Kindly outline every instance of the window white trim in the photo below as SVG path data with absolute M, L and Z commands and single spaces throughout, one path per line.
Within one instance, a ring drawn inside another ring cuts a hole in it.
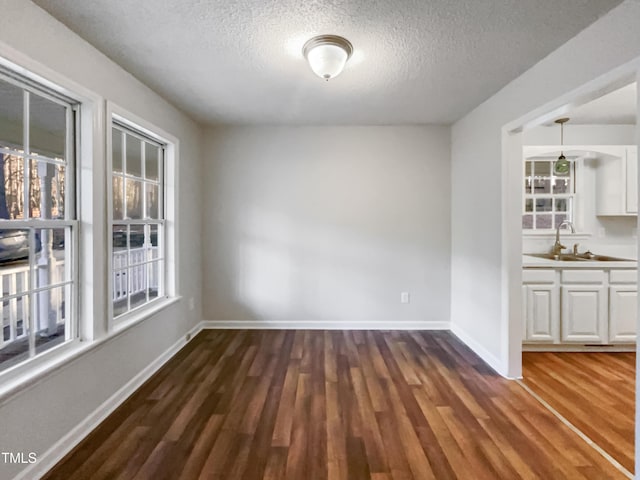
M 106 101 L 105 128 L 106 136 L 105 163 L 107 172 L 104 184 L 107 191 L 107 215 L 105 224 L 107 228 L 107 268 L 105 278 L 106 284 L 107 312 L 108 331 L 113 332 L 140 322 L 166 303 L 161 300 L 172 299 L 178 297 L 179 289 L 177 245 L 178 241 L 176 229 L 176 213 L 178 209 L 178 181 L 179 141 L 176 137 L 157 126 L 110 101 Z M 110 226 L 113 222 L 113 198 L 111 182 L 112 162 L 112 149 L 111 126 L 114 121 L 136 131 L 140 132 L 165 146 L 164 173 L 164 239 L 165 245 L 164 252 L 165 256 L 164 263 L 164 296 L 158 298 L 114 319 L 112 297 L 113 293 L 112 270 L 111 260 L 113 253 L 112 236 L 110 232 Z
M 104 206 L 96 203 L 95 198 L 103 198 L 102 178 L 99 173 L 104 167 L 103 127 L 103 99 L 92 91 L 74 82 L 5 44 L 0 42 L 0 65 L 31 82 L 38 84 L 78 104 L 77 110 L 79 117 L 75 138 L 75 162 L 74 175 L 68 175 L 75 181 L 76 211 L 77 220 L 72 221 L 78 226 L 72 230 L 76 236 L 71 254 L 73 264 L 77 266 L 77 281 L 71 307 L 76 318 L 74 338 L 24 362 L 0 372 L 0 403 L 6 400 L 11 394 L 26 388 L 54 366 L 66 362 L 69 356 L 87 348 L 87 341 L 94 338 L 97 325 L 105 320 L 100 298 L 102 294 L 100 287 L 104 274 L 94 262 L 79 262 L 79 258 L 98 258 L 93 254 L 101 249 L 100 231 L 104 232 Z M 73 210 L 65 213 L 73 214 Z

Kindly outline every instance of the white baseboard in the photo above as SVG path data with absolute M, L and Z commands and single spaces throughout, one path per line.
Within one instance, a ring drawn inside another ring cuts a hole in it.
M 239 321 L 209 320 L 202 322 L 204 329 L 251 329 L 255 330 L 264 329 L 275 329 L 290 330 L 294 329 L 305 330 L 450 330 L 450 323 L 445 321 L 330 321 Z
M 487 364 L 500 375 L 506 378 L 513 379 L 507 375 L 507 368 L 503 369 L 503 365 L 501 361 L 484 347 L 457 326 L 452 324 L 450 330 L 455 335 L 481 358 Z
M 31 480 L 41 478 L 90 433 L 132 394 L 182 348 L 188 343 L 186 338 L 191 339 L 204 328 L 202 321 L 192 329 L 135 376 L 68 433 L 54 444 L 51 448 L 38 457 L 38 461 L 21 471 L 13 480 Z

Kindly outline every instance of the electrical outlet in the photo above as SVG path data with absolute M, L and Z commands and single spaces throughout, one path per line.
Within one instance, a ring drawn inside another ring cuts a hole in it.
M 410 303 L 410 296 L 409 292 L 401 292 L 400 298 L 400 302 L 404 304 L 406 304 Z
M 188 301 L 188 304 L 189 310 L 193 311 L 195 307 L 195 301 L 193 297 L 190 297 Z

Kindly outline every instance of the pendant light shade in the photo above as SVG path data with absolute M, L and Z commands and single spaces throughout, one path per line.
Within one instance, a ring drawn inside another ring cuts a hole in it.
M 561 149 L 561 153 L 554 165 L 554 174 L 564 175 L 570 172 L 570 161 L 566 159 Z M 563 127 L 564 123 L 568 122 L 570 118 L 560 118 L 554 122 L 560 125 L 561 133 L 561 148 L 563 145 Z
M 353 51 L 353 47 L 349 41 L 342 37 L 334 35 L 322 35 L 313 38 L 306 42 L 303 48 L 303 53 L 314 73 L 327 81 L 335 77 L 341 73 Z

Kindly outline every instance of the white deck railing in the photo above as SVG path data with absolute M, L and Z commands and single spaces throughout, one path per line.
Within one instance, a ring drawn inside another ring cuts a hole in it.
M 126 300 L 127 297 L 140 293 L 145 292 L 146 288 L 158 289 L 158 266 L 157 262 L 151 263 L 143 263 L 154 259 L 157 252 L 157 247 L 143 247 L 138 249 L 131 249 L 128 262 L 126 250 L 113 253 L 113 288 L 112 301 Z M 126 268 L 129 265 L 135 265 L 132 267 Z
M 23 292 L 27 292 L 29 288 L 29 265 L 0 266 L 0 296 L 11 298 L 0 302 L 0 319 L 2 319 L 2 328 L 0 332 L 0 349 L 17 340 L 26 337 L 27 331 L 29 304 L 27 295 L 19 296 Z M 131 249 L 129 262 L 127 262 L 127 251 L 113 252 L 113 288 L 112 301 L 124 301 L 129 296 L 144 292 L 147 288 L 158 289 L 158 263 L 143 264 L 156 257 L 157 247 L 143 247 L 136 249 Z M 57 325 L 63 324 L 65 320 L 63 314 L 67 309 L 60 308 L 63 300 L 64 288 L 54 288 L 51 292 L 51 302 L 57 313 Z M 64 281 L 64 260 L 56 260 L 51 281 L 55 284 Z M 31 296 L 38 302 L 38 294 Z M 127 265 L 135 265 L 128 269 Z

